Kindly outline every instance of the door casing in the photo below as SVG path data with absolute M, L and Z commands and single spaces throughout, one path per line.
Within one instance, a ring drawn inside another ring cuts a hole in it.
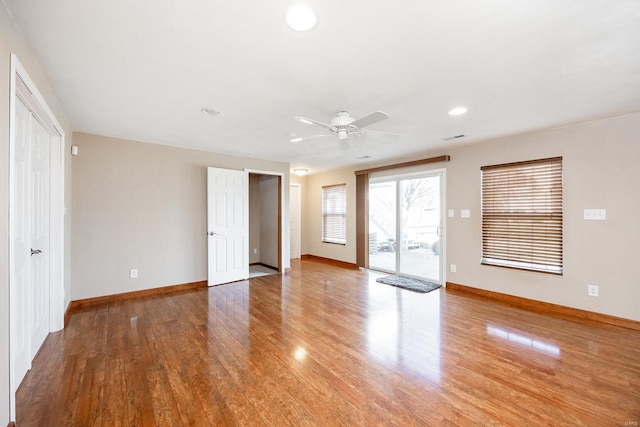
M 279 199 L 278 238 L 278 272 L 285 273 L 290 267 L 290 260 L 289 255 L 290 251 L 289 228 L 289 199 L 288 195 L 285 191 L 289 184 L 285 180 L 285 174 L 281 172 L 247 168 L 243 169 L 250 174 L 269 175 L 279 176 L 279 190 L 278 195 Z

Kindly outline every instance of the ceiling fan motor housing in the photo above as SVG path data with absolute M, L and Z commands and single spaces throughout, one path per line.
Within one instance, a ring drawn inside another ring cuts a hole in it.
M 346 127 L 350 124 L 356 120 L 350 116 L 348 112 L 344 111 L 339 111 L 341 112 L 338 112 L 336 117 L 331 120 L 331 125 L 339 128 L 342 127 Z

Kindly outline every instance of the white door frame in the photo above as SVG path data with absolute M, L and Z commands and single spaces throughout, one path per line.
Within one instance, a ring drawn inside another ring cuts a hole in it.
M 281 230 L 281 234 L 280 238 L 281 242 L 281 255 L 282 269 L 281 273 L 283 274 L 290 269 L 289 246 L 290 246 L 289 225 L 289 192 L 285 191 L 285 187 L 288 191 L 289 181 L 283 172 L 261 170 L 246 168 L 244 170 L 249 173 L 256 174 L 281 176 L 280 191 L 282 195 L 280 208 L 282 213 L 280 226 Z
M 50 264 L 50 333 L 64 328 L 64 299 L 64 171 L 65 133 L 41 94 L 15 54 L 10 55 L 10 75 L 9 160 L 9 238 L 10 242 L 9 253 L 9 277 L 10 351 L 9 357 L 10 367 L 10 418 L 15 421 L 15 395 L 18 385 L 15 376 L 15 341 L 16 311 L 17 303 L 15 299 L 15 270 L 14 266 L 15 252 L 14 244 L 16 223 L 13 212 L 16 197 L 15 192 L 15 131 L 16 99 L 19 98 L 51 135 L 50 168 L 50 249 L 48 253 Z

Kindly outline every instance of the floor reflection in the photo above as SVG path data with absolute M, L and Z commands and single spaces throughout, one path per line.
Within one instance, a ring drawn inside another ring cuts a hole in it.
M 415 293 L 375 282 L 376 275 L 371 274 L 368 290 L 368 301 L 367 346 L 369 354 L 381 363 L 389 367 L 401 368 L 405 372 L 421 376 L 436 383 L 440 383 L 440 295 L 438 290 L 425 294 Z
M 508 330 L 494 325 L 487 325 L 487 331 L 489 334 L 519 345 L 531 348 L 531 349 L 551 355 L 556 357 L 560 357 L 561 351 L 559 347 L 550 343 Z
M 218 360 L 221 354 L 232 352 L 235 360 L 241 365 L 246 365 L 248 360 L 251 349 L 250 326 L 250 282 L 246 280 L 209 288 L 208 296 L 207 327 L 210 360 Z M 224 341 L 219 337 L 225 337 Z

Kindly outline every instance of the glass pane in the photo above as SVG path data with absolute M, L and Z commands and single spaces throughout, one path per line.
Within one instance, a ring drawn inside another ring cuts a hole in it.
M 440 282 L 440 230 L 441 220 L 440 215 L 441 211 L 440 200 L 440 175 L 430 177 L 400 180 L 401 202 L 401 227 L 400 264 L 399 273 L 419 277 Z
M 369 185 L 369 267 L 373 269 L 396 272 L 396 181 L 391 182 L 373 183 Z

